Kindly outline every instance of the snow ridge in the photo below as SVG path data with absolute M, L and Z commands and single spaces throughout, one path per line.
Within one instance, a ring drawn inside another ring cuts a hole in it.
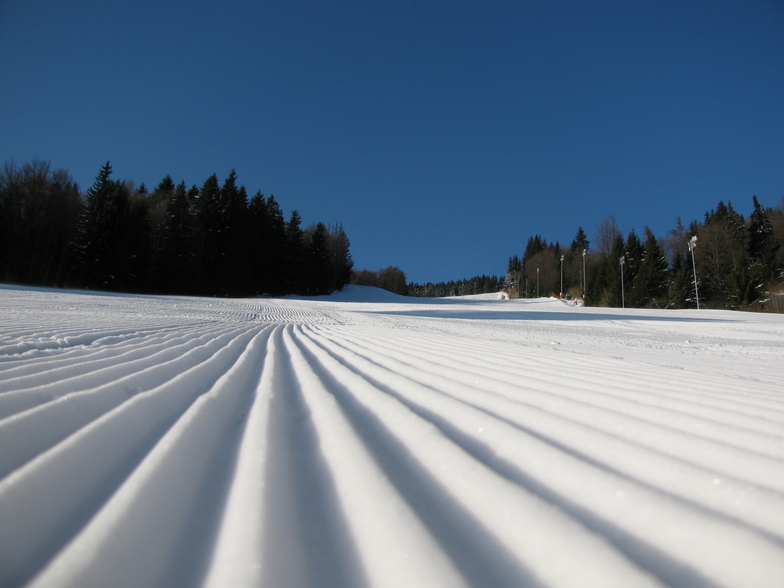
M 574 308 L 557 301 L 501 301 L 490 298 L 415 300 L 355 287 L 333 297 L 242 300 L 116 296 L 0 287 L 0 585 L 5 586 L 511 586 L 784 586 L 784 397 L 780 389 L 784 360 L 784 322 L 780 317 L 711 311 L 701 313 Z

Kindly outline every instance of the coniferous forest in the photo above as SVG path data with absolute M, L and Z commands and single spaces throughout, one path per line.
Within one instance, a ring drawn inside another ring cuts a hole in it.
M 592 243 L 580 227 L 569 247 L 547 242 L 541 235 L 529 236 L 523 255 L 509 258 L 505 277 L 485 276 L 440 283 L 406 283 L 405 274 L 399 267 L 354 272 L 347 235 L 342 227 L 318 223 L 303 229 L 296 209 L 287 220 L 274 196 L 249 195 L 233 170 L 222 183 L 214 173 L 200 187 L 177 184 L 168 175 L 152 190 L 113 178 L 109 161 L 101 168 L 92 186 L 84 194 L 66 170 L 52 170 L 48 162 L 34 161 L 19 167 L 7 163 L 0 175 L 0 281 L 30 285 L 94 289 L 136 293 L 183 294 L 204 296 L 317 295 L 339 290 L 348 283 L 376 286 L 411 296 L 453 296 L 506 291 L 511 298 L 559 295 L 583 298 L 587 306 L 681 308 L 700 306 L 716 308 L 784 311 L 784 197 L 780 207 L 764 208 L 754 196 L 748 219 L 724 201 L 686 228 L 679 219 L 666 236 L 656 236 L 647 226 L 641 236 L 633 230 L 624 237 L 612 215 L 599 224 Z
M 659 238 L 647 227 L 641 237 L 633 229 L 625 238 L 612 215 L 600 223 L 592 245 L 581 227 L 567 249 L 556 243 L 549 243 L 539 235 L 529 238 L 522 257 L 514 256 L 509 259 L 504 284 L 514 296 L 526 297 L 558 295 L 582 297 L 587 305 L 617 307 L 692 308 L 697 306 L 698 298 L 701 307 L 784 312 L 784 197 L 780 208 L 762 208 L 755 195 L 752 199 L 752 211 L 748 219 L 736 211 L 731 203 L 719 202 L 716 208 L 706 213 L 703 222 L 694 221 L 686 228 L 679 218 L 676 225 L 666 236 Z
M 497 292 L 502 288 L 511 297 L 563 296 L 582 299 L 586 305 L 612 307 L 691 308 L 697 306 L 698 295 L 701 307 L 784 312 L 784 196 L 780 208 L 765 208 L 752 196 L 752 211 L 748 219 L 736 211 L 731 203 L 719 202 L 716 208 L 706 213 L 703 222 L 694 221 L 686 228 L 678 218 L 676 226 L 664 237 L 658 237 L 646 226 L 642 237 L 632 230 L 625 238 L 611 215 L 598 226 L 593 245 L 580 227 L 569 247 L 562 247 L 558 242 L 549 243 L 540 235 L 529 237 L 523 255 L 509 258 L 505 277 L 482 276 L 456 281 L 422 284 L 408 283 L 405 293 L 412 296 L 440 297 Z
M 238 185 L 234 169 L 222 183 L 214 173 L 200 187 L 174 183 L 168 175 L 150 192 L 143 184 L 135 189 L 132 182 L 113 179 L 109 161 L 100 170 L 92 186 L 83 194 L 66 170 L 52 170 L 49 163 L 36 161 L 19 167 L 7 163 L 0 175 L 0 282 L 138 293 L 177 294 L 208 296 L 237 296 L 301 294 L 318 295 L 341 289 L 349 281 L 353 265 L 349 249 L 349 240 L 341 225 L 329 227 L 320 222 L 304 229 L 296 209 L 287 220 L 274 196 L 265 196 L 258 192 L 250 198 L 244 186 Z

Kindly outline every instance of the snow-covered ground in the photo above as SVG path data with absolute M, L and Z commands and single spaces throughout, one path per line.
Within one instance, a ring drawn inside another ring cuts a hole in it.
M 711 311 L 660 311 L 583 308 L 548 299 L 502 301 L 493 296 L 429 300 L 401 298 L 376 289 L 352 287 L 331 297 L 235 300 L 107 295 L 2 287 L 0 291 L 0 586 L 67 587 L 211 586 L 216 587 L 491 587 L 784 586 L 784 316 Z

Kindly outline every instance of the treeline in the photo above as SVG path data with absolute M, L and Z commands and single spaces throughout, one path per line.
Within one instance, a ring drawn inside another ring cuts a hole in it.
M 459 296 L 488 293 L 499 292 L 503 285 L 502 279 L 495 276 L 477 276 L 473 278 L 455 281 L 419 284 L 413 282 L 407 283 L 405 273 L 399 267 L 392 266 L 376 271 L 364 269 L 352 272 L 351 284 L 378 287 L 397 294 L 416 297 L 438 297 Z
M 353 265 L 346 233 L 340 225 L 329 228 L 321 222 L 304 229 L 296 209 L 286 221 L 276 198 L 258 193 L 249 198 L 245 187 L 237 184 L 237 176 L 233 169 L 221 185 L 215 173 L 200 186 L 176 185 L 168 174 L 151 193 L 142 185 L 136 189 L 131 181 L 113 180 L 110 162 L 106 163 L 84 195 L 66 170 L 52 171 L 49 163 L 36 161 L 20 167 L 7 163 L 0 175 L 0 281 L 32 285 L 94 289 L 138 293 L 163 293 L 209 296 L 236 296 L 300 294 L 317 295 L 340 289 L 350 280 Z
M 407 295 L 408 291 L 405 273 L 399 268 L 394 266 L 390 266 L 378 271 L 374 271 L 365 269 L 353 272 L 351 278 L 351 283 L 357 285 L 378 287 L 399 295 Z
M 499 292 L 503 286 L 503 281 L 500 277 L 482 275 L 467 279 L 446 282 L 418 284 L 412 282 L 407 285 L 407 291 L 409 296 L 423 297 L 438 297 L 461 296 Z
M 624 237 L 612 216 L 598 226 L 593 249 L 581 227 L 567 249 L 556 243 L 549 243 L 539 235 L 529 238 L 524 255 L 509 258 L 504 284 L 515 295 L 522 297 L 565 295 L 584 298 L 586 304 L 594 306 L 676 308 L 696 307 L 695 278 L 701 306 L 732 309 L 767 309 L 782 312 L 781 293 L 784 287 L 784 197 L 780 208 L 763 208 L 753 196 L 753 211 L 747 220 L 728 203 L 720 202 L 717 207 L 705 214 L 704 222 L 693 221 L 686 229 L 679 219 L 675 228 L 664 237 L 658 239 L 647 226 L 641 237 L 633 230 Z

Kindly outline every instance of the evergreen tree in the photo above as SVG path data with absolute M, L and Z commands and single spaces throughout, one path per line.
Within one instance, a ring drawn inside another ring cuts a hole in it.
M 247 194 L 244 186 L 236 186 L 237 174 L 233 168 L 225 181 L 220 191 L 220 221 L 218 233 L 218 248 L 221 268 L 219 276 L 219 290 L 222 295 L 240 296 L 247 293 L 246 274 L 246 266 L 248 262 L 247 250 L 245 246 L 247 231 Z
M 197 245 L 194 230 L 195 219 L 192 212 L 193 202 L 186 191 L 185 183 L 181 182 L 170 195 L 167 204 L 166 213 L 163 224 L 163 235 L 162 239 L 160 288 L 161 292 L 183 294 L 192 293 L 194 289 L 194 280 Z
M 170 175 L 167 174 L 161 181 L 156 189 L 157 191 L 165 196 L 170 197 L 174 192 L 176 188 L 175 184 Z
M 222 262 L 220 249 L 222 232 L 220 189 L 217 175 L 213 174 L 204 183 L 198 194 L 195 207 L 196 233 L 196 271 L 195 282 L 196 290 L 199 295 L 215 295 L 220 293 L 221 262 Z
M 326 226 L 320 221 L 310 233 L 310 237 L 308 245 L 308 264 L 309 268 L 308 283 L 308 293 L 314 295 L 323 295 L 330 293 L 331 273 L 329 265 L 330 257 L 328 243 L 328 232 Z
M 602 298 L 609 307 L 621 307 L 623 303 L 624 294 L 621 290 L 625 290 L 626 283 L 626 271 L 625 264 L 622 266 L 620 262 L 621 258 L 625 256 L 625 244 L 621 235 L 617 234 L 610 253 L 605 262 L 605 286 Z M 622 271 L 623 273 L 623 284 L 622 281 Z
M 663 307 L 667 304 L 668 285 L 667 281 L 668 275 L 668 266 L 662 249 L 652 231 L 646 226 L 645 233 L 645 242 L 641 260 L 638 271 L 632 282 L 631 295 L 631 306 L 638 307 L 651 306 L 659 308 Z
M 296 294 L 306 294 L 308 285 L 307 253 L 304 240 L 304 233 L 301 227 L 301 218 L 297 210 L 293 210 L 285 229 L 286 243 L 284 257 L 285 262 L 284 266 L 286 289 Z
M 519 257 L 516 255 L 508 259 L 507 270 L 504 281 L 504 287 L 510 290 L 513 288 L 519 290 L 521 273 L 522 273 L 522 263 Z
M 148 285 L 149 250 L 150 235 L 148 199 L 145 192 L 137 192 L 129 201 L 122 228 L 120 248 L 123 253 L 118 259 L 116 287 L 122 291 L 138 293 L 147 291 Z
M 587 255 L 590 243 L 582 227 L 579 227 L 576 235 L 571 244 L 569 251 L 566 256 L 565 268 L 566 280 L 573 288 L 579 285 L 579 295 L 584 297 L 585 293 L 584 274 L 584 267 L 587 267 Z
M 634 307 L 645 306 L 647 300 L 645 291 L 635 292 L 635 279 L 639 272 L 643 260 L 644 250 L 641 242 L 633 228 L 628 235 L 624 249 L 624 277 L 625 303 L 627 307 Z
M 687 252 L 678 252 L 676 251 L 673 256 L 673 260 L 671 268 L 669 272 L 669 280 L 668 291 L 669 302 L 668 306 L 672 308 L 696 308 L 695 289 L 694 284 L 693 265 Z
M 270 194 L 265 203 L 269 226 L 267 256 L 267 268 L 269 279 L 269 286 L 267 291 L 274 294 L 284 294 L 289 293 L 285 281 L 286 270 L 285 265 L 286 236 L 285 232 L 286 224 L 280 207 L 274 196 Z
M 527 279 L 528 286 L 524 297 L 531 297 L 537 295 L 537 282 L 539 285 L 539 295 L 546 295 L 542 293 L 550 287 L 543 280 L 545 277 L 542 272 L 548 273 L 549 280 L 549 268 L 550 264 L 546 254 L 542 255 L 548 248 L 547 242 L 539 235 L 534 236 L 529 237 L 523 257 L 522 262 L 522 268 L 523 276 L 521 280 Z
M 524 268 L 530 259 L 547 248 L 547 242 L 539 235 L 535 235 L 534 237 L 529 237 L 523 257 L 522 264 Z
M 166 292 L 209 295 L 289 294 L 292 282 L 285 270 L 301 269 L 292 275 L 309 281 L 294 285 L 297 290 L 324 293 L 339 289 L 349 281 L 353 267 L 349 240 L 341 225 L 329 230 L 321 223 L 315 225 L 305 241 L 296 210 L 287 226 L 277 201 L 257 193 L 249 204 L 244 186 L 238 186 L 234 169 L 220 188 L 215 173 L 199 188 L 194 186 L 187 192 L 184 181 L 176 187 L 168 174 L 150 194 L 143 184 L 134 190 L 131 182 L 114 181 L 110 161 L 103 165 L 83 201 L 78 187 L 65 170 L 50 171 L 50 164 L 36 161 L 19 169 L 8 163 L 0 174 L 0 280 L 45 285 L 97 288 L 133 292 Z M 298 261 L 291 263 L 289 243 L 295 243 Z
M 585 233 L 580 226 L 576 235 L 572 242 L 570 250 L 581 255 L 583 250 L 589 250 L 589 241 Z
M 753 196 L 753 211 L 750 217 L 748 233 L 749 280 L 752 291 L 749 296 L 751 302 L 758 301 L 766 295 L 767 290 L 766 286 L 776 277 L 776 256 L 780 245 L 775 238 L 772 225 L 768 211 L 761 207 L 756 196 Z
M 112 168 L 108 161 L 101 169 L 92 186 L 87 192 L 86 205 L 80 221 L 78 243 L 80 281 L 87 287 L 101 289 L 116 288 L 118 280 L 118 272 L 122 271 L 120 260 L 126 253 L 122 248 L 127 227 L 125 224 L 129 198 L 129 191 L 126 185 L 111 179 Z
M 700 295 L 711 303 L 729 308 L 738 308 L 747 301 L 750 294 L 747 266 L 747 255 L 745 223 L 743 217 L 734 210 L 731 203 L 725 204 L 720 201 L 716 209 L 705 214 L 705 225 L 698 230 L 698 246 L 695 250 L 696 263 L 701 277 Z
M 350 241 L 342 225 L 338 225 L 329 231 L 328 241 L 328 245 L 330 253 L 330 263 L 332 275 L 331 291 L 340 290 L 350 281 L 353 268 L 353 262 L 350 251 Z M 405 287 L 405 277 L 403 283 Z

